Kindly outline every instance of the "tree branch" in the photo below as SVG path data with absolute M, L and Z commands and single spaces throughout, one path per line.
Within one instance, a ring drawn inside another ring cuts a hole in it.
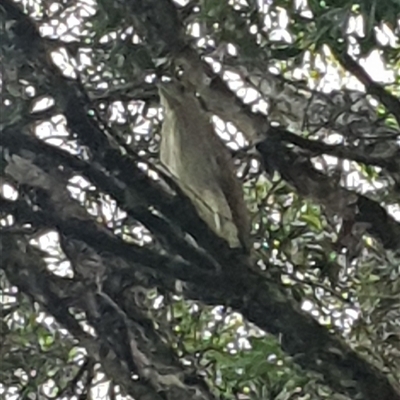
M 384 89 L 381 85 L 374 81 L 360 65 L 350 55 L 345 52 L 340 52 L 332 47 L 331 49 L 337 59 L 345 69 L 352 73 L 360 82 L 364 84 L 367 92 L 372 95 L 377 97 L 379 100 L 395 118 L 400 128 L 400 103 L 399 99 Z

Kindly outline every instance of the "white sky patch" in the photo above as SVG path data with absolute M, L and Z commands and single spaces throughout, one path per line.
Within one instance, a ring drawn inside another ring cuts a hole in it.
M 1 182 L 0 185 L 0 196 L 1 196 L 5 199 L 13 201 L 17 200 L 18 196 L 18 192 L 16 188 L 8 183 Z
M 396 36 L 393 32 L 388 26 L 387 24 L 381 24 L 381 26 L 379 27 L 374 27 L 377 40 L 384 46 L 389 46 L 394 47 L 398 46 L 400 41 L 398 36 Z
M 194 23 L 191 25 L 190 34 L 190 35 L 196 38 L 199 38 L 201 35 L 201 31 L 200 24 L 198 23 Z
M 65 48 L 60 48 L 59 50 L 51 52 L 50 55 L 55 65 L 62 71 L 65 76 L 73 79 L 77 79 L 76 68 L 76 64 L 73 59 L 70 58 Z
M 126 112 L 125 107 L 122 101 L 116 101 L 110 105 L 108 117 L 109 122 L 114 122 L 119 124 L 123 124 L 126 123 L 125 110 Z
M 374 81 L 380 82 L 384 84 L 392 83 L 395 78 L 395 71 L 387 69 L 382 59 L 381 55 L 381 51 L 376 49 L 372 51 L 368 57 L 360 60 L 360 64 L 371 77 Z
M 49 96 L 45 95 L 47 96 L 42 96 L 34 100 L 33 105 L 31 109 L 31 113 L 43 112 L 44 111 L 54 106 L 55 102 L 53 98 Z

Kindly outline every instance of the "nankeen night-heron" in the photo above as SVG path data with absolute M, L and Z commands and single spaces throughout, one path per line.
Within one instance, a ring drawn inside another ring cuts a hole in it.
M 230 152 L 217 136 L 206 112 L 202 110 L 200 103 L 194 94 L 189 91 L 178 81 L 159 84 L 159 90 L 161 101 L 164 111 L 164 118 L 161 134 L 160 159 L 162 163 L 176 179 L 178 184 L 183 191 L 191 200 L 199 215 L 216 234 L 226 240 L 232 249 L 240 247 L 249 252 L 249 237 L 250 225 L 248 211 L 244 200 L 242 186 L 235 173 L 235 169 Z

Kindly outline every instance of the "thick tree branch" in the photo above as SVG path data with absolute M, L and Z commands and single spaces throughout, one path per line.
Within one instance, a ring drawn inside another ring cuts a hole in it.
M 100 319 L 89 321 L 97 331 L 98 339 L 84 332 L 69 310 L 69 301 L 68 294 L 71 294 L 71 282 L 62 278 L 58 278 L 47 271 L 40 254 L 21 240 L 9 235 L 1 235 L 0 239 L 3 250 L 2 255 L 3 262 L 2 266 L 5 270 L 10 281 L 24 292 L 30 295 L 49 312 L 75 337 L 93 359 L 101 363 L 104 371 L 132 397 L 141 400 L 184 400 L 191 398 L 198 400 L 209 400 L 214 399 L 207 386 L 198 376 L 184 369 L 173 352 L 159 336 L 153 327 L 152 323 L 133 306 L 134 298 L 130 295 L 128 314 L 118 308 L 117 314 L 108 315 L 107 311 L 103 311 Z M 132 356 L 133 365 L 123 361 L 127 359 L 127 352 Z M 130 376 L 138 372 L 140 379 L 134 381 Z M 121 330 L 126 330 L 126 336 L 121 338 Z M 123 321 L 119 319 L 121 313 Z M 84 308 L 89 315 L 88 310 Z
M 272 173 L 276 170 L 291 185 L 301 194 L 312 198 L 332 213 L 340 215 L 346 220 L 368 223 L 367 231 L 379 240 L 385 248 L 400 251 L 400 225 L 380 204 L 373 200 L 342 187 L 333 182 L 330 178 L 314 168 L 308 158 L 296 155 L 285 147 L 279 139 L 282 135 L 278 128 L 277 140 L 266 140 L 258 144 L 257 148 L 262 155 L 267 172 Z M 283 136 L 293 137 L 283 132 Z
M 122 157 L 118 151 L 114 151 L 112 156 L 106 157 L 110 164 L 102 164 L 111 168 L 111 174 L 107 174 L 95 164 L 91 164 L 53 146 L 49 145 L 30 135 L 19 132 L 18 128 L 9 127 L 5 129 L 0 139 L 0 144 L 9 150 L 11 154 L 20 154 L 27 150 L 34 154 L 40 154 L 39 165 L 50 167 L 55 171 L 61 165 L 87 178 L 100 190 L 111 195 L 116 200 L 119 207 L 124 210 L 134 219 L 138 220 L 146 227 L 165 245 L 172 251 L 190 261 L 201 264 L 205 269 L 215 269 L 219 266 L 206 252 L 191 243 L 184 237 L 185 233 L 178 229 L 169 221 L 148 210 L 150 206 L 155 207 L 170 218 L 175 219 L 176 210 L 186 210 L 184 219 L 180 213 L 178 217 L 186 226 L 191 224 L 195 229 L 201 229 L 205 237 L 209 236 L 208 242 L 216 243 L 207 227 L 203 227 L 204 223 L 197 216 L 190 202 L 183 196 L 169 196 L 158 183 L 148 178 L 144 172 L 139 169 L 133 160 L 129 160 L 127 155 L 122 163 Z M 121 175 L 125 180 L 118 180 Z M 226 245 L 220 241 L 221 246 Z M 175 186 L 169 190 L 175 190 Z
M 260 279 L 260 275 L 242 265 L 230 266 L 230 272 L 226 265 L 222 273 L 196 275 L 196 267 L 191 266 L 181 269 L 178 262 L 168 265 L 159 257 L 153 254 L 152 259 L 147 258 L 143 259 L 132 247 L 117 239 L 103 233 L 89 222 L 83 222 L 74 220 L 62 221 L 52 213 L 47 212 L 43 218 L 55 225 L 65 233 L 86 242 L 98 252 L 106 252 L 120 256 L 128 263 L 133 259 L 146 262 L 147 268 L 154 269 L 160 273 L 167 273 L 189 283 L 186 293 L 204 302 L 212 304 L 228 304 L 258 326 L 274 334 L 283 336 L 283 349 L 296 358 L 296 362 L 308 369 L 322 373 L 327 381 L 335 391 L 354 397 L 359 390 L 364 394 L 366 399 L 375 399 L 378 390 L 382 400 L 394 400 L 400 397 L 379 371 L 370 365 L 316 322 L 311 316 L 301 311 L 297 305 L 288 299 L 284 289 L 279 285 Z M 354 381 L 354 386 L 343 385 L 342 382 Z M 47 204 L 46 210 L 54 208 Z
M 379 166 L 388 170 L 397 172 L 398 166 L 396 162 L 390 157 L 380 157 L 372 155 L 369 155 L 356 149 L 350 149 L 343 145 L 333 145 L 322 142 L 318 140 L 311 140 L 293 133 L 285 129 L 275 127 L 270 129 L 268 135 L 276 140 L 293 144 L 305 150 L 308 150 L 312 156 L 321 155 L 330 155 L 342 159 L 346 159 L 369 165 L 374 165 Z
M 364 84 L 367 92 L 372 95 L 377 97 L 379 100 L 395 118 L 397 122 L 400 128 L 400 100 L 390 93 L 384 89 L 381 85 L 374 81 L 360 65 L 348 54 L 344 52 L 340 53 L 340 52 L 333 48 L 332 50 L 336 57 L 343 67 L 354 75 L 360 82 Z
M 196 287 L 194 292 L 188 292 L 192 298 L 197 298 L 208 304 L 220 304 L 222 297 L 229 298 L 233 308 L 259 327 L 273 334 L 281 337 L 281 343 L 283 350 L 294 357 L 294 361 L 306 369 L 323 375 L 325 383 L 329 385 L 333 390 L 346 395 L 352 399 L 357 397 L 357 393 L 361 392 L 364 400 L 400 400 L 400 393 L 380 370 L 353 351 L 341 340 L 336 338 L 311 318 L 300 311 L 292 304 L 288 306 L 288 301 L 283 299 L 284 294 L 279 293 L 278 289 L 272 285 L 261 282 L 259 276 L 248 273 L 238 278 L 242 281 L 231 286 L 232 290 L 228 293 L 222 293 L 214 288 L 200 291 Z

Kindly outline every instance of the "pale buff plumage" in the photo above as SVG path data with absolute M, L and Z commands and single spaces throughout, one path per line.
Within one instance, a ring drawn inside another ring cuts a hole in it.
M 199 215 L 215 233 L 226 240 L 232 248 L 243 247 L 247 252 L 250 246 L 249 241 L 249 234 L 250 226 L 248 212 L 244 201 L 242 187 L 236 176 L 232 158 L 229 151 L 215 133 L 212 125 L 206 113 L 202 110 L 198 99 L 178 82 L 171 82 L 159 85 L 159 91 L 164 112 L 164 118 L 161 135 L 160 160 L 176 179 L 181 188 L 191 200 L 195 206 Z

